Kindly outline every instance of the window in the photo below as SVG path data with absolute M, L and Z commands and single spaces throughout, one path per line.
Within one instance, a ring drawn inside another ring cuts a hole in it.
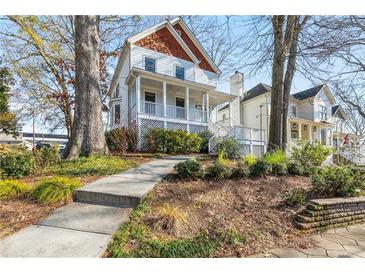
M 323 120 L 327 120 L 327 110 L 326 106 L 320 106 L 320 119 Z
M 225 120 L 226 118 L 226 114 L 223 114 L 222 120 Z
M 153 102 L 153 104 L 156 100 L 156 94 L 151 92 L 145 92 L 145 101 L 149 102 Z
M 114 124 L 120 124 L 120 117 L 121 111 L 119 103 L 118 105 L 115 105 L 114 112 Z
M 156 99 L 156 94 L 151 92 L 145 92 L 145 99 L 144 108 L 145 108 L 143 112 L 147 114 L 154 115 L 156 114 L 156 103 L 155 105 Z
M 177 107 L 181 107 L 184 108 L 185 106 L 185 100 L 184 98 L 176 97 L 176 105 Z
M 118 82 L 115 93 L 115 98 L 119 98 L 119 93 L 120 89 L 119 84 Z
M 297 116 L 297 110 L 296 106 L 293 105 L 292 108 L 292 116 L 295 117 Z
M 146 57 L 145 58 L 145 69 L 146 71 L 155 72 L 156 68 L 154 67 L 156 67 L 156 63 L 154 59 Z
M 175 73 L 176 78 L 183 80 L 185 79 L 185 69 L 182 67 L 176 66 Z

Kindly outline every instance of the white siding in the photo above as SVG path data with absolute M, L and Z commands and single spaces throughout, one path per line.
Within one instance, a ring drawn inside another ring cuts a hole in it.
M 144 69 L 144 57 L 148 57 L 156 60 L 156 73 L 162 74 L 175 77 L 175 67 L 180 66 L 185 68 L 185 79 L 187 80 L 201 83 L 216 86 L 217 80 L 217 74 L 203 70 L 195 67 L 194 63 L 154 51 L 133 45 L 131 47 L 131 66 L 137 68 Z
M 270 112 L 268 103 L 268 99 L 267 96 L 260 96 L 242 103 L 241 104 L 242 114 L 241 120 L 243 125 L 246 127 L 254 128 L 259 129 L 260 127 L 260 116 L 259 118 L 260 110 L 260 105 L 263 105 L 262 110 L 262 128 L 268 130 L 268 120 L 269 122 L 268 116 Z
M 307 100 L 308 101 L 298 103 L 297 106 L 297 118 L 298 118 L 309 120 L 313 120 L 314 118 L 314 108 L 312 104 Z
M 326 107 L 327 111 L 327 120 L 331 120 L 332 114 L 332 105 L 329 99 L 326 95 L 322 96 L 322 93 L 324 93 L 323 89 L 316 97 L 314 103 L 314 120 L 317 121 L 321 121 L 320 116 L 320 110 L 321 106 L 322 106 Z

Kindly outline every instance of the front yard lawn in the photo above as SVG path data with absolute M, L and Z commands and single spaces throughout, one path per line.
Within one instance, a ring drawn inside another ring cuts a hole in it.
M 122 226 L 110 245 L 106 256 L 113 257 L 238 257 L 247 256 L 262 252 L 278 247 L 294 247 L 305 248 L 313 245 L 305 234 L 295 229 L 292 223 L 293 216 L 297 208 L 285 206 L 283 202 L 283 195 L 295 188 L 300 187 L 307 189 L 311 187 L 310 179 L 302 176 L 268 176 L 264 178 L 247 178 L 218 181 L 198 179 L 188 179 L 181 181 L 166 181 L 157 185 L 147 198 L 134 212 L 129 222 Z

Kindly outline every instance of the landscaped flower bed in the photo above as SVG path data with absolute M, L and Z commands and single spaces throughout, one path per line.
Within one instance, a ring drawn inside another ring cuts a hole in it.
M 61 160 L 57 149 L 43 149 L 33 152 L 14 147 L 7 147 L 1 146 L 0 152 L 0 238 L 10 234 L 24 227 L 34 223 L 47 216 L 56 208 L 72 201 L 72 196 L 75 189 L 87 183 L 94 181 L 102 176 L 117 173 L 136 166 L 140 163 L 149 161 L 142 157 L 132 157 L 128 159 L 117 156 L 80 158 L 71 161 Z

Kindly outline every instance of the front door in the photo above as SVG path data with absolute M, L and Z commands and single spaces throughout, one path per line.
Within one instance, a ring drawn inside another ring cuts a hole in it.
M 184 119 L 185 117 L 185 100 L 184 98 L 176 97 L 176 118 L 180 118 Z
M 147 114 L 155 115 L 156 111 L 156 94 L 151 92 L 145 92 L 145 111 L 143 111 Z

